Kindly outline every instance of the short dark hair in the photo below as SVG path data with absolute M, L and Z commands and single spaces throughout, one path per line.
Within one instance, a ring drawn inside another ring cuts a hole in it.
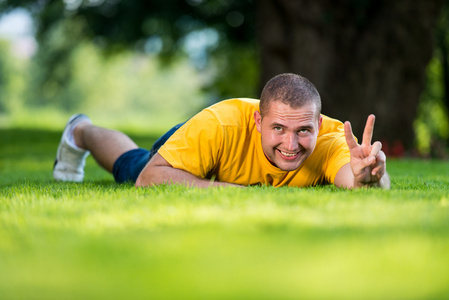
M 306 78 L 296 74 L 288 73 L 280 74 L 274 77 L 267 82 L 261 94 L 260 101 L 260 113 L 262 117 L 267 113 L 271 102 L 278 101 L 288 105 L 293 108 L 298 108 L 308 104 L 315 104 L 317 109 L 318 115 L 321 111 L 321 98 L 315 86 Z

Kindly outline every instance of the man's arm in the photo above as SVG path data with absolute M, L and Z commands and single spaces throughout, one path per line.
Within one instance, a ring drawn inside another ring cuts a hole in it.
M 173 166 L 166 161 L 159 153 L 156 153 L 142 171 L 136 181 L 136 187 L 145 187 L 163 184 L 170 184 L 179 183 L 184 185 L 204 188 L 218 186 L 236 186 L 243 187 L 235 184 L 221 182 L 217 182 L 197 177 L 189 172 L 179 169 L 173 168 Z
M 345 122 L 344 126 L 345 132 L 345 136 L 350 152 L 350 162 L 342 167 L 337 174 L 335 180 L 335 185 L 339 187 L 351 188 L 370 187 L 379 187 L 389 189 L 390 187 L 390 181 L 389 176 L 386 170 L 386 158 L 385 153 L 381 150 L 382 144 L 377 141 L 372 144 L 371 143 L 374 127 L 375 117 L 374 115 L 370 115 L 367 120 L 361 145 L 357 144 L 357 143 L 352 132 L 351 124 L 349 122 Z

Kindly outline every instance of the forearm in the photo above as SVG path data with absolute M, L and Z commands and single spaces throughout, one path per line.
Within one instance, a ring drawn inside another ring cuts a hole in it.
M 219 186 L 236 186 L 243 187 L 240 185 L 229 183 L 219 182 L 198 177 L 184 170 L 173 168 L 163 157 L 158 154 L 156 154 L 148 164 L 144 168 L 137 179 L 136 183 L 136 187 L 145 187 L 163 184 L 180 184 L 192 187 L 196 187 L 205 188 Z
M 192 187 L 206 188 L 220 186 L 240 186 L 238 185 L 229 183 L 219 182 L 211 180 L 199 178 L 186 171 L 165 166 L 160 166 L 151 169 L 144 173 L 141 173 L 136 182 L 136 187 L 145 187 L 158 185 L 163 184 L 180 184 Z

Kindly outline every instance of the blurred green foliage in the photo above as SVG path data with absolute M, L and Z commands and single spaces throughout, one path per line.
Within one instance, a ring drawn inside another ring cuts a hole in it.
M 449 127 L 448 112 L 443 102 L 444 93 L 443 76 L 440 60 L 435 56 L 431 61 L 428 67 L 425 86 L 418 109 L 418 116 L 414 124 L 418 151 L 422 155 L 436 157 L 444 157 L 446 154 L 446 144 L 449 139 Z
M 183 121 L 202 108 L 205 104 L 206 95 L 201 92 L 202 78 L 188 62 L 186 57 L 176 57 L 176 62 L 169 67 L 162 67 L 158 59 L 153 56 L 131 51 L 125 51 L 105 57 L 99 48 L 85 40 L 77 38 L 78 24 L 73 22 L 67 23 L 62 22 L 46 38 L 40 45 L 38 52 L 29 60 L 11 56 L 7 42 L 0 44 L 0 80 L 2 81 L 0 93 L 0 122 L 1 126 L 49 126 L 61 127 L 63 120 L 69 115 L 79 111 L 87 113 L 106 126 L 116 126 L 128 128 L 164 130 L 175 123 Z M 57 118 L 52 123 L 48 118 Z
M 9 42 L 0 40 L 0 122 L 5 115 L 14 111 L 16 111 L 22 108 L 24 93 L 26 86 L 25 74 L 28 66 L 27 61 L 16 59 L 11 55 Z
M 177 63 L 180 55 L 188 55 L 198 69 L 207 69 L 206 78 L 204 84 L 205 90 L 211 93 L 213 101 L 244 95 L 249 96 L 256 96 L 259 88 L 258 52 L 256 48 L 256 10 L 253 0 L 236 1 L 198 0 L 164 0 L 148 1 L 134 0 L 122 1 L 118 0 L 96 1 L 80 0 L 64 1 L 0 0 L 0 12 L 20 7 L 28 9 L 36 22 L 36 38 L 40 44 L 54 45 L 51 51 L 45 50 L 46 55 L 40 55 L 47 69 L 42 71 L 42 78 L 49 78 L 56 74 L 59 78 L 56 86 L 64 86 L 70 79 L 70 70 L 60 70 L 67 61 L 75 46 L 83 39 L 93 43 L 106 54 L 118 53 L 132 49 L 142 52 L 156 54 L 163 64 Z M 246 83 L 243 88 L 233 82 L 237 75 L 244 76 Z
M 205 54 L 197 58 L 184 40 L 183 50 L 170 55 L 170 61 L 148 49 L 158 45 L 147 45 L 147 51 L 140 49 L 131 49 L 109 52 L 103 47 L 101 41 L 89 39 L 85 34 L 87 27 L 85 19 L 80 17 L 60 19 L 48 30 L 40 34 L 38 52 L 29 60 L 11 56 L 6 41 L 2 49 L 1 75 L 10 83 L 20 77 L 21 85 L 2 85 L 0 100 L 0 125 L 5 126 L 43 126 L 61 126 L 68 115 L 81 111 L 91 115 L 96 120 L 100 120 L 102 125 L 139 130 L 149 129 L 163 130 L 190 117 L 204 107 L 214 102 L 230 97 L 257 97 L 258 80 L 258 64 L 257 49 L 248 47 L 240 47 L 230 54 L 226 50 L 230 45 L 222 48 L 209 45 L 216 54 L 213 60 Z M 205 32 L 197 31 L 198 36 L 192 38 L 193 47 L 202 47 L 194 44 L 198 37 Z M 236 83 L 235 78 L 247 77 L 245 84 Z M 13 108 L 10 100 L 12 93 L 16 99 Z M 47 116 L 41 121 L 35 115 Z M 48 118 L 57 120 L 48 124 Z M 235 63 L 229 63 L 229 56 Z M 205 60 L 208 66 L 204 67 Z
M 418 115 L 414 125 L 416 136 L 416 143 L 418 152 L 422 155 L 431 157 L 448 158 L 449 134 L 449 30 L 449 1 L 446 0 L 443 9 L 441 13 L 435 33 L 435 46 L 434 55 L 427 68 L 425 84 L 418 109 Z

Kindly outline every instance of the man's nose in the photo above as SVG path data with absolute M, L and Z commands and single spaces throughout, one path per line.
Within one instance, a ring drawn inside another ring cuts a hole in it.
M 292 151 L 297 149 L 298 147 L 298 138 L 296 134 L 294 133 L 288 133 L 285 135 L 284 142 L 284 147 L 288 150 Z

